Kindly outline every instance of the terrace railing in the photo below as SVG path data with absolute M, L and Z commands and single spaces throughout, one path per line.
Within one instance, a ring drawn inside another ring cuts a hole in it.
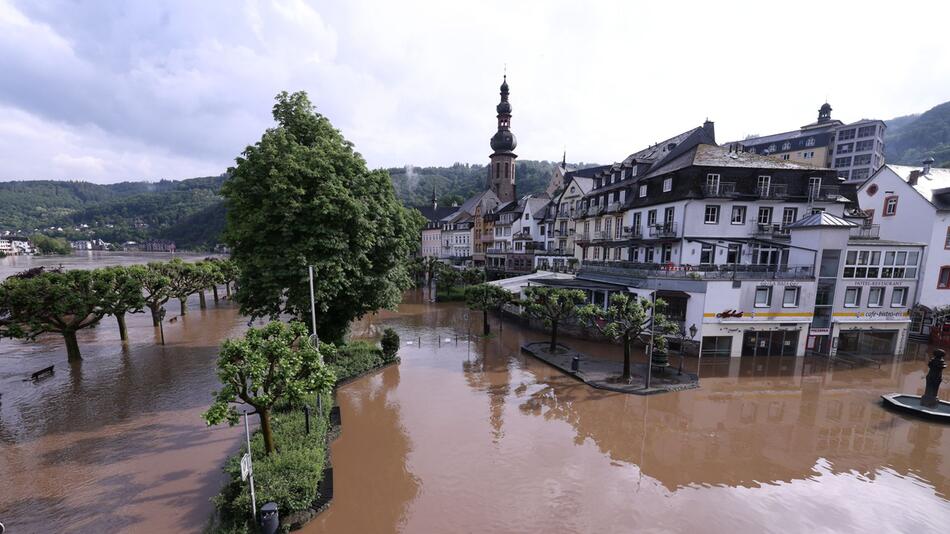
M 622 261 L 598 261 L 584 260 L 582 269 L 592 272 L 637 278 L 664 278 L 706 280 L 779 279 L 813 279 L 815 273 L 812 265 L 699 265 L 646 263 Z

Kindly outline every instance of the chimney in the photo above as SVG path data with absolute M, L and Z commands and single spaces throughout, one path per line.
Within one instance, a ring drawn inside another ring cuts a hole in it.
M 706 133 L 712 142 L 715 143 L 715 134 L 714 123 L 707 118 L 703 125 L 703 129 Z
M 935 161 L 933 157 L 927 157 L 923 162 L 923 166 L 922 173 L 920 174 L 925 174 L 923 175 L 929 174 L 932 166 Z
M 908 184 L 912 186 L 917 185 L 918 179 L 923 173 L 917 169 L 911 171 L 908 180 Z

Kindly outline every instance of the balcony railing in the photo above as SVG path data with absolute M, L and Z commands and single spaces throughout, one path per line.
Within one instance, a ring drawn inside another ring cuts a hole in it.
M 735 188 L 736 184 L 733 182 L 723 182 L 716 184 L 706 184 L 703 188 L 703 194 L 707 197 L 732 197 L 735 193 Z
M 677 222 L 671 222 L 669 223 L 665 223 L 649 226 L 649 236 L 652 238 L 659 238 L 676 237 L 678 228 Z
M 501 254 L 509 252 L 509 250 L 504 247 L 487 247 L 486 249 L 486 253 L 489 254 Z
M 609 212 L 615 212 L 620 211 L 623 205 L 621 202 L 617 201 L 613 202 L 612 202 L 607 206 L 606 211 Z
M 593 272 L 638 278 L 666 278 L 708 280 L 774 279 L 814 279 L 814 271 L 811 265 L 778 266 L 770 265 L 677 265 L 620 261 L 591 261 L 585 260 L 581 269 Z
M 642 239 L 642 229 L 639 227 L 632 228 L 630 227 L 625 227 L 622 232 L 621 238 L 626 239 Z
M 596 241 L 602 241 L 607 240 L 610 238 L 610 234 L 608 232 L 602 231 L 597 231 L 593 232 L 593 240 Z
M 575 236 L 575 242 L 582 243 L 590 241 L 590 237 L 591 237 L 590 233 L 580 232 L 578 232 Z
M 783 184 L 774 184 L 767 186 L 761 186 L 757 187 L 757 197 L 764 199 L 784 199 L 788 198 L 788 194 L 787 185 Z
M 861 239 L 879 239 L 880 226 L 875 224 L 873 225 L 867 225 L 850 229 L 850 237 Z
M 821 187 L 810 187 L 808 190 L 808 194 L 809 202 L 836 200 L 839 196 L 839 186 L 823 186 Z
M 754 231 L 754 235 L 764 237 L 787 237 L 791 234 L 789 229 L 779 224 L 766 224 L 758 223 Z

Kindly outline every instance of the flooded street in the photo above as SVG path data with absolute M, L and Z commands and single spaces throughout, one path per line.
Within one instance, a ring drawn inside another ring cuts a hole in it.
M 518 352 L 522 341 L 544 339 L 544 334 L 506 324 L 503 337 L 455 345 L 455 335 L 467 333 L 467 310 L 453 305 L 403 304 L 398 315 L 384 314 L 369 321 L 373 327 L 394 326 L 403 335 L 402 364 L 341 388 L 338 395 L 345 427 L 332 448 L 336 492 L 332 507 L 304 530 L 308 533 L 467 532 L 944 532 L 950 521 L 950 428 L 883 411 L 878 396 L 888 391 L 922 392 L 923 360 L 863 369 L 829 368 L 823 360 L 774 358 L 707 360 L 701 370 L 702 389 L 646 398 L 594 390 Z M 570 345 L 592 352 L 594 345 L 570 339 Z M 477 332 L 479 316 L 471 314 Z
M 925 366 L 922 358 L 867 368 L 832 367 L 820 359 L 771 358 L 706 359 L 699 370 L 702 388 L 646 398 L 595 390 L 519 352 L 521 342 L 546 339 L 545 333 L 505 323 L 503 335 L 465 343 L 470 324 L 477 333 L 481 317 L 456 304 L 424 304 L 410 294 L 398 313 L 382 312 L 355 324 L 354 335 L 371 335 L 390 325 L 402 335 L 402 363 L 341 387 L 337 396 L 342 409 L 343 433 L 332 445 L 335 497 L 332 506 L 304 529 L 305 533 L 470 532 L 945 532 L 950 520 L 950 428 L 883 411 L 878 401 L 881 392 L 922 392 Z M 61 339 L 52 336 L 34 344 L 0 341 L 0 481 L 0 518 L 11 532 L 200 532 L 213 508 L 208 500 L 219 488 L 221 462 L 241 444 L 242 428 L 206 428 L 200 418 L 215 388 L 214 361 L 221 338 L 238 335 L 247 325 L 229 303 L 201 312 L 193 301 L 189 316 L 166 326 L 167 347 L 161 348 L 145 314 L 130 317 L 131 346 L 123 352 L 112 317 L 79 337 L 85 359 L 80 368 L 69 369 Z M 55 363 L 56 376 L 35 384 L 21 381 L 30 372 Z M 603 353 L 606 346 L 564 338 L 569 345 L 589 353 Z M 695 372 L 696 360 L 687 360 L 687 369 Z
M 239 335 L 247 325 L 233 305 L 222 303 L 199 311 L 196 297 L 191 300 L 189 315 L 165 326 L 166 346 L 161 346 L 148 314 L 135 314 L 128 318 L 130 345 L 123 351 L 114 318 L 107 317 L 95 328 L 81 331 L 78 337 L 85 361 L 73 368 L 68 365 L 61 336 L 46 336 L 36 343 L 0 340 L 0 519 L 11 533 L 68 532 L 199 532 L 212 514 L 211 498 L 221 487 L 220 467 L 228 454 L 239 447 L 244 429 L 223 427 L 207 428 L 199 416 L 211 401 L 211 391 L 217 387 L 214 364 L 220 339 Z M 23 380 L 33 371 L 55 364 L 55 376 L 34 383 Z

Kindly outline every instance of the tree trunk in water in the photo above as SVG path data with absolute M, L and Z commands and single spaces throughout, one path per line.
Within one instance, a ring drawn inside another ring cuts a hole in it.
M 160 322 L 160 318 L 159 316 L 161 308 L 161 305 L 154 303 L 148 304 L 153 322 L 153 327 L 158 327 Z
M 230 300 L 232 295 L 231 290 L 231 285 L 230 281 L 225 283 L 225 289 L 228 300 L 229 298 Z
M 486 309 L 484 310 L 483 311 L 483 332 L 486 336 L 490 334 L 490 328 L 488 316 L 488 310 Z
M 123 343 L 127 342 L 128 338 L 126 325 L 125 318 L 125 313 L 115 315 L 119 328 L 120 338 Z
M 199 296 L 200 309 L 206 309 L 206 301 L 205 294 L 204 290 L 202 290 L 198 292 Z
M 549 350 L 552 354 L 556 353 L 557 343 L 558 322 L 554 321 L 556 322 L 552 322 L 552 328 L 550 345 Z
M 269 455 L 274 451 L 274 446 L 272 433 L 269 416 L 269 410 L 265 409 L 258 409 L 261 427 L 261 431 L 264 439 L 265 447 L 265 453 Z
M 68 359 L 69 363 L 74 363 L 82 361 L 82 359 L 75 331 L 63 331 L 63 336 L 66 344 Z
M 627 335 L 624 335 L 623 341 L 624 351 L 624 365 L 622 377 L 625 381 L 631 379 L 631 360 L 629 339 Z
M 216 285 L 212 287 L 213 293 L 214 302 L 217 304 L 219 301 L 219 296 L 218 289 L 217 285 Z
M 187 297 L 185 298 L 181 298 L 179 299 L 180 303 L 180 315 L 182 315 L 183 316 L 187 314 L 187 305 L 186 303 Z

